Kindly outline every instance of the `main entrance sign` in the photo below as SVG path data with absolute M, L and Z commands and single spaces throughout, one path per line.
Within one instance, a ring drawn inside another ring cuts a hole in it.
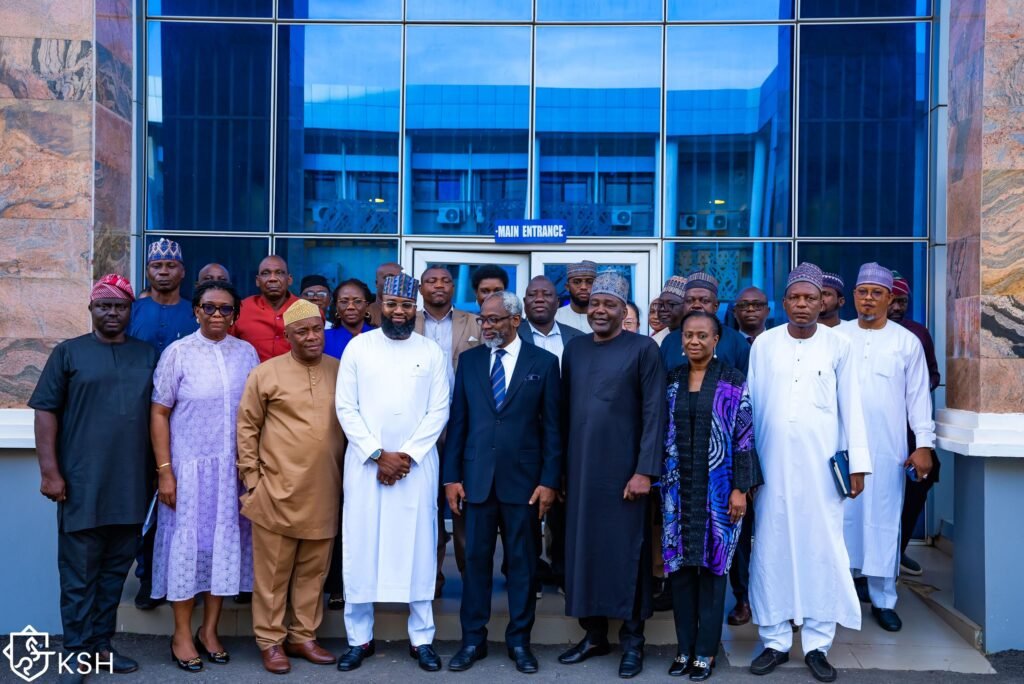
M 516 220 L 512 221 L 500 221 L 496 223 L 494 237 L 496 244 L 540 244 L 565 243 L 567 239 L 566 225 L 562 222 L 550 220 Z

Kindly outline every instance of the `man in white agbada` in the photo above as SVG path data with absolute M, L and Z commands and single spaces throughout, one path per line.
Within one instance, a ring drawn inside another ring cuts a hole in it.
M 338 670 L 355 670 L 375 650 L 373 638 L 374 602 L 409 603 L 410 655 L 427 671 L 439 671 L 442 662 L 431 645 L 435 633 L 431 603 L 435 591 L 439 462 L 435 445 L 449 415 L 448 361 L 438 344 L 414 332 L 417 281 L 404 273 L 386 278 L 382 289 L 381 328 L 355 337 L 347 346 L 340 365 L 336 396 L 337 415 L 349 442 L 344 461 L 343 547 L 342 554 L 345 601 L 344 617 L 350 650 L 338 660 Z
M 842 447 L 841 434 L 847 434 L 852 497 L 864 489 L 864 477 L 871 469 L 859 394 L 848 340 L 816 322 L 821 306 L 822 271 L 815 265 L 803 263 L 789 275 L 783 304 L 789 321 L 758 336 L 752 346 L 747 380 L 754 411 L 754 431 L 765 482 L 755 495 L 755 524 L 749 590 L 752 615 L 765 649 L 751 664 L 751 672 L 764 676 L 789 659 L 793 635 L 790 620 L 803 625 L 801 638 L 807 666 L 818 681 L 834 681 L 837 673 L 826 658 L 834 637 L 837 623 L 852 629 L 860 629 L 861 613 L 849 567 L 849 560 L 843 538 L 844 499 L 837 493 L 828 460 Z
M 858 318 L 841 324 L 837 330 L 849 339 L 862 399 L 865 422 L 869 428 L 866 435 L 872 462 L 871 485 L 860 498 L 845 506 L 845 538 L 852 568 L 862 575 L 856 582 L 865 582 L 875 618 L 884 630 L 896 632 L 903 624 L 894 609 L 897 601 L 896 578 L 898 573 L 902 508 L 908 467 L 913 467 L 915 476 L 926 480 L 932 469 L 931 450 L 936 442 L 928 370 L 922 345 L 915 335 L 902 326 L 886 319 L 893 285 L 892 272 L 876 263 L 862 265 L 853 294 Z M 908 456 L 907 423 L 916 437 L 916 450 Z

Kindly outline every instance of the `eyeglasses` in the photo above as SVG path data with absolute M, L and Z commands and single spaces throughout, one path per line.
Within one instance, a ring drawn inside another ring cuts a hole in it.
M 760 311 L 766 308 L 767 304 L 766 302 L 752 301 L 743 301 L 735 303 L 735 309 L 738 311 Z
M 368 303 L 365 299 L 358 298 L 356 299 L 338 299 L 336 303 L 339 309 L 346 309 L 352 306 L 359 308 Z
M 709 306 L 713 304 L 713 300 L 708 297 L 686 297 L 683 303 L 687 306 L 691 306 L 695 304 L 699 303 L 705 306 Z
M 206 316 L 213 316 L 218 310 L 225 319 L 233 315 L 235 311 L 234 305 L 224 305 L 218 306 L 211 303 L 201 304 L 200 308 Z
M 678 307 L 683 305 L 683 302 L 674 301 L 668 300 L 661 300 L 656 304 L 652 304 L 652 309 L 657 310 L 673 310 Z
M 402 302 L 388 301 L 381 302 L 381 310 L 392 311 L 400 309 L 404 312 L 410 312 L 414 311 L 416 307 L 415 302 L 407 301 Z
M 871 289 L 860 287 L 855 290 L 856 297 L 863 299 L 868 299 L 868 298 L 877 300 L 882 298 L 888 292 L 881 288 L 875 288 Z
M 485 323 L 490 326 L 494 326 L 503 321 L 511 318 L 511 315 L 506 315 L 501 317 L 492 316 L 484 317 L 476 317 L 476 321 L 478 325 L 482 327 Z
M 309 290 L 302 293 L 302 297 L 308 299 L 312 298 L 319 299 L 329 299 L 329 292 L 324 292 Z

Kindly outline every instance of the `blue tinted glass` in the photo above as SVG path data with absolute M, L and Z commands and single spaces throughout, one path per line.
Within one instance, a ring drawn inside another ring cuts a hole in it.
M 273 13 L 273 0 L 148 0 L 147 9 L 149 16 L 155 16 L 160 15 L 164 16 L 229 17 L 271 17 Z
M 729 20 L 756 20 L 789 19 L 793 17 L 793 0 L 668 0 L 668 20 L 674 21 Z
M 532 0 L 407 0 L 407 20 L 480 20 L 503 21 L 530 21 L 532 17 L 533 4 Z
M 406 232 L 449 234 L 493 234 L 495 222 L 525 217 L 527 196 L 531 38 L 529 27 L 439 27 L 411 26 L 407 29 L 406 106 L 407 163 L 405 167 L 407 200 Z
M 658 185 L 661 73 L 661 27 L 542 27 L 537 29 L 536 63 L 536 85 L 535 212 L 541 217 L 564 221 L 572 235 L 648 236 L 657 234 L 656 218 L 660 195 Z
M 214 237 L 202 236 L 175 236 L 168 238 L 180 243 L 185 259 L 186 274 L 182 284 L 182 294 L 186 299 L 190 299 L 200 270 L 209 263 L 217 263 L 227 268 L 231 281 L 242 298 L 256 293 L 255 279 L 260 261 L 269 254 L 269 238 Z M 147 243 L 165 235 L 159 234 L 148 234 L 146 238 Z
M 427 268 L 442 267 L 448 270 L 452 277 L 454 290 L 452 304 L 455 308 L 473 313 L 478 313 L 480 309 L 472 283 L 473 275 L 482 263 L 472 263 L 466 262 L 454 263 L 428 262 Z M 518 269 L 516 263 L 503 262 L 499 260 L 487 263 L 499 266 L 504 270 L 509 279 L 508 290 L 514 292 L 518 289 Z M 418 278 L 423 274 L 415 274 Z
M 725 242 L 701 242 L 693 243 L 671 242 L 666 244 L 665 278 L 674 275 L 685 276 L 698 270 L 710 272 L 719 280 L 719 297 L 720 303 L 718 314 L 721 320 L 731 327 L 737 327 L 732 310 L 732 305 L 741 291 L 750 286 L 758 287 L 765 292 L 771 309 L 767 323 L 769 327 L 786 320 L 781 306 L 784 293 L 786 277 L 790 269 L 791 247 L 789 242 L 763 242 L 747 243 Z
M 312 19 L 341 19 L 362 20 L 369 19 L 402 20 L 402 0 L 279 0 L 279 16 L 283 18 Z
M 261 25 L 165 23 L 151 22 L 148 28 L 146 190 L 146 223 L 148 230 L 268 230 L 269 176 L 271 26 Z
M 927 306 L 927 245 L 923 243 L 801 243 L 798 247 L 798 260 L 814 263 L 826 271 L 838 273 L 846 285 L 846 303 L 841 312 L 841 318 L 848 320 L 857 318 L 852 294 L 860 266 L 865 263 L 876 262 L 886 267 L 897 271 L 910 282 L 912 291 L 910 315 L 914 320 L 924 323 Z
M 375 271 L 380 264 L 397 261 L 398 245 L 397 240 L 348 240 L 288 238 L 275 238 L 275 253 L 286 260 L 295 283 L 291 291 L 296 292 L 301 278 L 313 274 L 325 276 L 333 289 L 339 282 L 352 278 L 358 278 L 374 289 Z
M 929 0 L 800 0 L 800 15 L 805 18 L 866 17 L 921 16 L 930 16 L 930 4 Z M 952 0 L 956 2 L 961 0 Z
M 662 17 L 662 0 L 537 0 L 537 13 L 539 21 L 660 21 Z
M 545 261 L 543 275 L 552 281 L 558 294 L 559 306 L 564 306 L 570 304 L 570 299 L 568 287 L 567 269 L 568 263 L 554 263 Z M 621 264 L 600 262 L 597 267 L 598 273 L 609 271 L 616 272 L 629 282 L 629 301 L 634 299 L 634 287 L 636 275 L 636 264 Z M 643 320 L 640 327 L 643 328 Z
M 811 25 L 801 28 L 799 156 L 799 232 L 805 236 L 924 236 L 927 228 L 928 80 L 928 24 L 883 24 L 879 25 Z
M 676 26 L 668 28 L 665 228 L 667 235 L 694 236 L 782 236 L 790 233 L 791 67 L 792 28 L 784 26 Z
M 279 28 L 278 61 L 278 186 L 276 200 L 277 230 L 325 233 L 397 233 L 398 220 L 398 166 L 401 28 L 397 26 L 283 26 Z

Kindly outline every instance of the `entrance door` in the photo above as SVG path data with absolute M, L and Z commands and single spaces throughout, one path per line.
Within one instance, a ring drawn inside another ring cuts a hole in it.
M 516 252 L 456 251 L 427 249 L 413 249 L 413 273 L 418 278 L 428 267 L 441 266 L 447 268 L 453 277 L 455 289 L 453 304 L 455 308 L 477 314 L 479 310 L 471 280 L 473 274 L 482 264 L 495 264 L 502 267 L 509 276 L 509 289 L 522 298 L 530 278 L 530 254 Z

